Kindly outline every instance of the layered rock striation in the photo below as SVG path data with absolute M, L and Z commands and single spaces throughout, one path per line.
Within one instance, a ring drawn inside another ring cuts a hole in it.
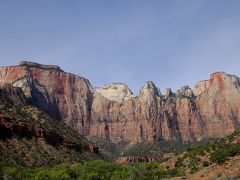
M 21 88 L 27 98 L 27 101 L 31 104 L 37 106 L 57 120 L 61 120 L 70 126 L 75 128 L 82 134 L 88 135 L 91 116 L 91 106 L 93 98 L 91 89 L 92 88 L 88 80 L 84 78 L 68 73 L 59 70 L 59 68 L 49 68 L 49 66 L 29 63 L 24 62 L 17 66 L 4 67 L 0 69 L 0 85 L 3 85 L 7 83 L 12 85 L 12 86 Z
M 63 71 L 57 68 L 41 65 L 34 65 L 24 62 L 18 66 L 4 67 L 0 69 L 0 85 L 10 84 L 21 89 L 27 98 L 28 102 L 42 109 L 56 119 L 60 120 L 77 130 L 80 134 L 94 136 L 109 140 L 115 143 L 122 141 L 128 141 L 141 142 L 146 141 L 150 143 L 163 140 L 184 141 L 198 141 L 208 137 L 222 137 L 240 129 L 240 81 L 238 77 L 219 72 L 212 74 L 209 80 L 198 83 L 193 90 L 186 86 L 182 87 L 175 94 L 168 88 L 162 95 L 159 89 L 150 81 L 141 89 L 138 96 L 134 96 L 127 86 L 123 84 L 114 84 L 101 88 L 94 89 L 87 79 Z

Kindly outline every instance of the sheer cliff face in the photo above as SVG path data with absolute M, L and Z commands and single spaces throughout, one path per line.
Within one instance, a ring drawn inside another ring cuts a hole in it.
M 114 84 L 103 88 L 93 89 L 88 80 L 84 78 L 63 72 L 58 66 L 45 66 L 34 63 L 24 62 L 20 66 L 6 67 L 0 69 L 0 85 L 8 83 L 16 87 L 20 87 L 28 98 L 27 102 L 39 107 L 57 119 L 61 120 L 85 135 L 95 136 L 117 142 L 124 140 L 138 142 L 145 141 L 150 143 L 159 140 L 197 141 L 205 138 L 209 136 L 214 137 L 221 137 L 229 134 L 235 130 L 240 130 L 240 82 L 239 78 L 221 72 L 212 74 L 209 80 L 200 82 L 195 87 L 193 91 L 186 85 L 174 93 L 168 88 L 162 96 L 157 87 L 150 80 L 140 91 L 139 96 L 134 97 L 126 85 L 122 84 Z
M 209 82 L 209 88 L 204 91 L 197 99 L 199 110 L 200 115 L 201 113 L 202 119 L 206 125 L 206 131 L 209 136 L 215 136 L 220 137 L 225 136 L 236 130 L 240 130 L 240 113 L 239 109 L 240 105 L 240 80 L 238 77 L 230 75 L 220 72 L 211 75 Z
M 25 95 L 28 99 L 28 102 L 39 107 L 57 120 L 62 120 L 67 124 L 77 129 L 82 134 L 89 134 L 90 112 L 92 99 L 91 86 L 88 80 L 84 78 L 67 73 L 64 72 L 55 66 L 43 66 L 38 64 L 32 63 L 26 63 L 28 64 L 21 63 L 21 66 L 4 67 L 0 69 L 0 84 L 2 85 L 6 83 L 12 84 L 15 87 L 19 87 L 23 90 Z
M 92 106 L 92 119 L 93 123 L 91 127 L 91 134 L 103 138 L 111 139 L 114 143 L 123 140 L 135 141 L 136 142 L 146 141 L 150 143 L 159 140 L 195 141 L 205 137 L 205 127 L 203 123 L 194 97 L 184 96 L 180 96 L 178 97 L 170 93 L 166 96 L 161 96 L 159 91 L 152 82 L 148 82 L 141 90 L 139 96 L 131 99 L 122 103 L 118 103 L 110 101 L 95 93 L 95 95 Z M 183 91 L 180 93 L 184 94 L 188 92 Z

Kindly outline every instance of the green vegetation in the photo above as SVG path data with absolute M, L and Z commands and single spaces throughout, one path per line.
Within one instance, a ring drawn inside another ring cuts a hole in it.
M 192 174 L 196 173 L 199 169 L 210 166 L 211 164 L 216 163 L 223 164 L 228 158 L 233 157 L 237 155 L 240 155 L 240 144 L 238 140 L 237 142 L 235 138 L 240 137 L 240 132 L 234 132 L 234 133 L 224 138 L 220 139 L 209 139 L 202 143 L 204 144 L 194 147 L 188 147 L 185 153 L 178 157 L 175 163 L 175 168 L 179 168 L 178 169 L 182 168 L 189 171 Z
M 159 163 L 140 163 L 125 165 L 121 165 L 110 163 L 101 160 L 97 160 L 82 164 L 66 165 L 64 164 L 49 168 L 39 168 L 35 169 L 23 168 L 8 167 L 4 169 L 3 173 L 3 177 L 7 179 L 12 179 L 16 180 L 21 179 L 32 179 L 36 180 L 49 179 L 75 179 L 94 180 L 127 179 L 145 179 L 147 180 L 152 179 L 171 178 L 169 177 L 184 176 L 184 169 L 174 169 L 166 170 L 160 167 Z
M 223 163 L 230 157 L 232 157 L 240 154 L 240 144 L 223 144 L 225 145 L 221 145 L 216 151 L 211 154 L 211 158 L 210 158 L 212 162 Z
M 96 137 L 89 137 L 89 140 L 95 143 L 100 149 L 100 153 L 104 155 L 106 161 L 111 161 L 115 159 L 120 156 L 139 156 L 154 157 L 154 159 L 159 161 L 159 162 L 164 160 L 163 156 L 165 155 L 163 154 L 170 153 L 179 154 L 185 151 L 189 148 L 199 147 L 201 145 L 205 143 L 203 142 L 199 142 L 188 144 L 190 143 L 184 143 L 176 141 L 162 141 L 154 142 L 153 144 L 141 143 L 136 143 L 132 144 L 128 142 L 112 143 L 110 141 L 101 139 Z
M 23 136 L 19 134 L 13 133 L 11 137 L 5 138 L 0 139 L 0 177 L 5 167 L 14 167 L 18 169 L 18 171 L 20 167 L 31 167 L 35 168 L 39 167 L 52 166 L 63 163 L 71 164 L 72 163 L 81 163 L 86 161 L 93 160 L 101 158 L 101 156 L 97 154 L 89 152 L 86 148 L 89 143 L 89 141 L 66 125 L 58 121 L 52 119 L 45 113 L 41 111 L 35 107 L 23 105 L 14 105 L 10 103 L 0 102 L 0 114 L 4 115 L 0 120 L 1 123 L 12 123 L 19 124 L 23 123 L 28 125 L 29 129 L 28 128 L 29 132 L 25 132 L 23 127 L 19 132 L 23 132 Z M 40 129 L 39 128 L 49 132 L 53 132 L 60 135 L 68 141 L 80 144 L 81 150 L 76 150 L 73 148 L 69 148 L 63 144 L 64 143 L 55 145 L 47 142 L 44 138 L 37 138 L 34 136 L 36 129 Z M 9 168 L 8 174 L 12 172 Z M 30 134 L 29 136 L 24 134 Z
M 182 167 L 183 165 L 183 158 L 179 158 L 178 156 L 176 163 L 175 161 L 175 167 L 178 168 Z
M 148 145 L 143 143 L 138 143 L 131 146 L 124 150 L 125 147 L 127 147 L 127 143 L 122 143 L 119 149 L 117 149 L 117 146 L 113 146 L 105 141 L 104 145 L 108 145 L 108 147 L 115 149 L 119 151 L 113 151 L 120 153 L 122 152 L 123 156 L 151 156 L 160 161 L 164 161 L 162 155 L 166 153 L 174 153 L 177 157 L 174 164 L 174 167 L 169 167 L 169 165 L 166 165 L 166 169 L 156 168 L 158 173 L 162 175 L 158 177 L 163 177 L 184 176 L 185 173 L 195 174 L 198 171 L 215 163 L 224 163 L 228 158 L 236 155 L 240 155 L 240 142 L 235 139 L 240 136 L 240 132 L 234 132 L 234 133 L 224 138 L 218 139 L 214 139 L 210 138 L 204 141 L 196 143 L 187 144 L 176 142 L 157 142 L 153 144 Z M 130 168 L 130 174 L 134 174 L 137 177 L 141 175 L 142 177 L 149 176 L 149 174 L 145 174 L 145 170 L 150 165 L 146 165 L 146 163 L 141 164 L 127 165 L 128 169 Z M 156 174 L 155 171 L 150 173 L 155 174 L 154 177 L 150 176 L 153 180 Z M 105 148 L 102 146 L 100 140 L 99 143 L 100 147 Z M 154 165 L 149 169 L 153 170 Z M 117 156 L 117 153 L 114 155 Z M 156 165 L 157 167 L 160 165 Z
M 12 117 L 8 119 L 5 121 L 12 122 L 23 122 L 28 123 L 34 126 L 35 127 L 46 129 L 50 129 L 60 134 L 65 136 L 68 139 L 74 141 L 83 142 L 83 143 L 88 141 L 83 137 L 79 135 L 77 132 L 73 130 L 68 126 L 61 122 L 56 120 L 54 120 L 51 118 L 44 112 L 35 107 L 27 105 L 12 105 L 8 103 L 0 103 L 0 113 L 7 115 Z

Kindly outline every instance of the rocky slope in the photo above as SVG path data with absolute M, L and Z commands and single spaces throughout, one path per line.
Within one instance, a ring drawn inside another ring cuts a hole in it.
M 2 167 L 9 166 L 28 166 L 32 167 L 41 166 L 46 166 L 66 162 L 64 163 L 81 162 L 94 158 L 100 158 L 98 148 L 92 143 L 64 124 L 53 120 L 45 113 L 34 107 L 29 106 L 25 104 L 25 97 L 21 89 L 12 87 L 9 85 L 2 87 L 0 89 L 0 172 Z
M 240 177 L 240 132 L 234 132 L 234 133 L 226 137 L 218 139 L 210 139 L 205 142 L 201 145 L 196 146 L 191 148 L 188 148 L 184 151 L 180 153 L 171 155 L 167 158 L 161 163 L 160 163 L 163 168 L 171 169 L 175 169 L 177 171 L 182 171 L 184 175 L 184 179 L 207 179 L 205 180 L 214 179 L 239 179 Z
M 155 141 L 168 140 L 189 142 L 202 140 L 207 137 L 222 137 L 240 129 L 240 113 L 239 109 L 240 103 L 240 81 L 238 77 L 219 72 L 212 74 L 209 80 L 198 82 L 193 91 L 187 86 L 182 87 L 175 94 L 168 88 L 162 95 L 159 89 L 150 81 L 141 89 L 139 95 L 134 97 L 126 85 L 118 84 L 112 85 L 94 90 L 87 79 L 65 72 L 56 66 L 49 66 L 28 62 L 23 62 L 16 66 L 4 67 L 0 69 L 0 85 L 10 84 L 16 87 L 21 88 L 27 98 L 27 102 L 40 108 L 56 119 L 60 120 L 77 130 L 80 134 L 94 136 L 109 140 L 115 143 L 122 141 L 145 142 L 151 143 Z

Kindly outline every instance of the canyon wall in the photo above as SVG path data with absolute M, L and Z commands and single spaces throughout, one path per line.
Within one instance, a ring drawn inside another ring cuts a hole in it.
M 173 140 L 190 142 L 194 141 L 198 141 L 208 137 L 222 137 L 231 133 L 236 130 L 240 130 L 240 80 L 238 77 L 221 72 L 213 73 L 209 80 L 198 82 L 193 90 L 186 85 L 174 93 L 168 88 L 162 95 L 158 88 L 150 81 L 141 89 L 138 96 L 133 96 L 131 91 L 126 85 L 117 83 L 100 88 L 94 89 L 91 85 L 88 80 L 82 77 L 65 72 L 57 66 L 42 65 L 29 62 L 23 62 L 18 66 L 0 67 L 0 85 L 3 86 L 9 84 L 22 90 L 27 98 L 26 102 L 38 107 L 56 119 L 64 122 L 75 129 L 81 134 L 85 135 L 96 136 L 100 138 L 107 139 L 115 143 L 125 140 L 126 141 L 142 142 L 145 141 L 150 143 L 161 140 Z

